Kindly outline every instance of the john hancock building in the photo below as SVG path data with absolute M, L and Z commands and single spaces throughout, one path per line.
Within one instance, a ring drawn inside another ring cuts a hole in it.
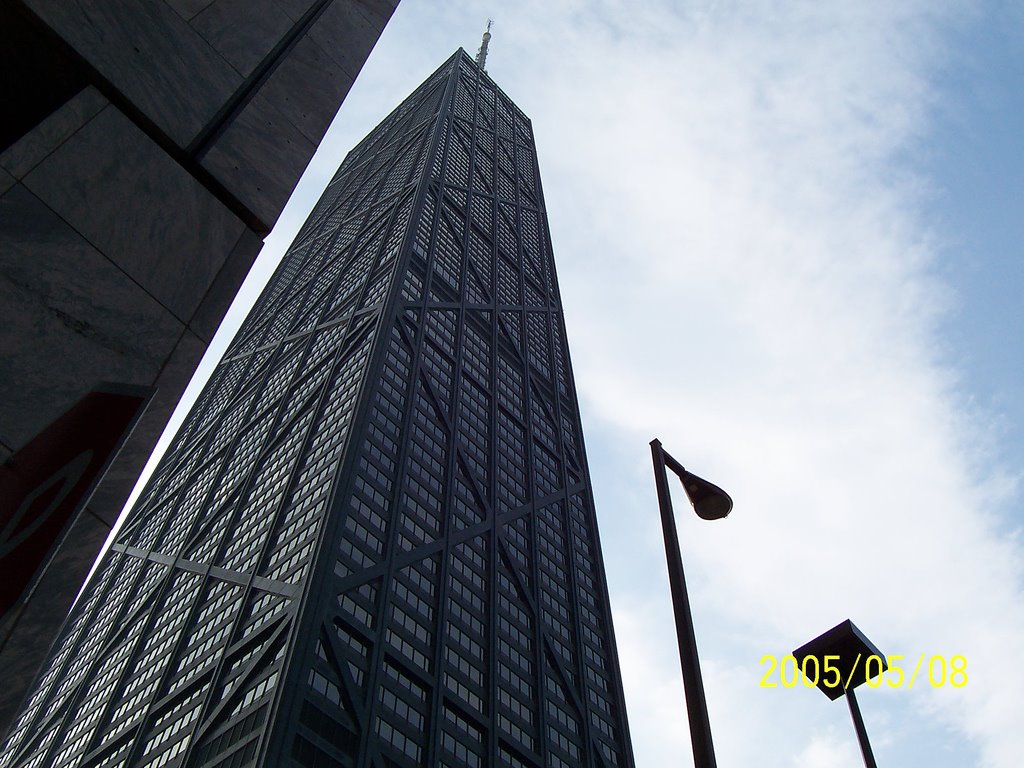
M 591 492 L 530 121 L 461 48 L 348 155 L 221 361 L 63 629 L 3 745 L 0 765 L 23 768 L 190 766 L 208 768 L 259 766 L 626 768 L 633 763 Z

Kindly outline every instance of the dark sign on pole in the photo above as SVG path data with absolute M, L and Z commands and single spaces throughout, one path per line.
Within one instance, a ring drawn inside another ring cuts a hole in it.
M 103 384 L 85 396 L 0 466 L 0 622 L 30 592 L 37 578 L 71 522 L 84 507 L 107 467 L 131 431 L 155 390 L 147 387 L 112 384 Z

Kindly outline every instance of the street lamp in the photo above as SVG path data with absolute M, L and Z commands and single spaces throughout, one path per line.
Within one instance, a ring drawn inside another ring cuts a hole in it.
M 689 472 L 663 449 L 660 441 L 656 438 L 650 442 L 665 544 L 686 702 L 695 768 L 716 768 L 716 763 L 688 596 L 669 489 L 667 469 L 671 469 L 680 479 L 689 500 L 698 516 L 706 520 L 721 519 L 728 515 L 732 507 L 732 500 L 724 490 Z
M 868 738 L 862 715 L 854 693 L 855 688 L 873 676 L 869 671 L 869 659 L 877 659 L 878 670 L 875 674 L 880 674 L 888 669 L 886 658 L 879 649 L 848 619 L 792 652 L 798 669 L 802 670 L 806 667 L 805 659 L 812 656 L 815 661 L 816 678 L 815 685 L 832 701 L 845 694 L 866 768 L 878 768 Z M 836 671 L 831 680 L 821 672 L 830 659 L 834 659 L 828 671 Z

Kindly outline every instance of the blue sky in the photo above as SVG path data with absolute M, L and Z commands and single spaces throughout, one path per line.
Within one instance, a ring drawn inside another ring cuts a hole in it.
M 808 768 L 850 768 L 861 764 L 847 710 L 812 690 L 760 689 L 763 654 L 782 655 L 849 616 L 889 654 L 966 656 L 970 678 L 965 688 L 866 689 L 860 700 L 880 765 L 1015 768 L 1024 763 L 1019 711 L 1024 645 L 1021 466 L 1024 455 L 1021 268 L 1024 83 L 1024 14 L 1011 5 L 967 0 L 835 3 L 764 0 L 630 3 L 611 0 L 499 3 L 403 0 L 295 194 L 211 351 L 214 361 L 346 151 L 460 45 L 474 53 L 487 17 L 496 19 L 488 71 L 533 120 L 597 500 L 637 764 L 655 767 L 687 763 L 689 748 L 647 442 L 656 435 L 686 467 L 728 488 L 737 503 L 731 518 L 713 525 L 680 513 L 679 521 L 719 765 Z
M 959 289 L 963 310 L 948 324 L 954 353 L 962 359 L 969 390 L 986 408 L 1005 416 L 1004 448 L 1019 467 L 1024 461 L 1024 399 L 1020 395 L 1020 383 L 1024 378 L 1024 357 L 1021 353 L 1020 329 L 1024 328 L 1024 306 L 1018 297 L 1024 283 L 1021 251 L 1024 240 L 1024 152 L 1019 141 L 1024 132 L 1024 56 L 1020 47 L 1021 13 L 1006 4 L 999 9 L 989 6 L 975 20 L 949 32 L 952 50 L 938 83 L 942 90 L 941 104 L 920 157 L 921 171 L 933 179 L 938 194 L 933 207 L 937 227 L 952 244 L 945 264 L 948 280 Z

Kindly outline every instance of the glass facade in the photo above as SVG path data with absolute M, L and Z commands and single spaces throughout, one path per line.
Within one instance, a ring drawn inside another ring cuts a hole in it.
M 0 766 L 390 767 L 628 766 L 633 764 L 585 456 L 530 122 L 461 49 L 348 155 L 232 343 L 73 613 L 0 752 Z

